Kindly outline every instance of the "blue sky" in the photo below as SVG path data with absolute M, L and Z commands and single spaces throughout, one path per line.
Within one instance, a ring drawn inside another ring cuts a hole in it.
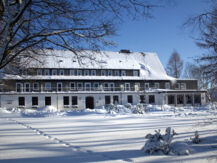
M 201 55 L 205 51 L 195 45 L 195 42 L 192 36 L 196 37 L 196 33 L 192 34 L 191 28 L 183 28 L 183 23 L 190 17 L 197 15 L 205 10 L 209 9 L 210 5 L 209 0 L 176 0 L 174 4 L 166 4 L 165 7 L 153 9 L 155 10 L 152 13 L 154 17 L 153 19 L 142 19 L 135 21 L 125 19 L 124 23 L 120 25 L 117 36 L 111 38 L 117 43 L 117 47 L 111 48 L 106 48 L 106 50 L 117 51 L 121 49 L 130 49 L 131 51 L 156 52 L 164 66 L 167 64 L 169 57 L 174 50 L 174 49 L 178 52 L 185 63 L 190 62 L 197 56 Z

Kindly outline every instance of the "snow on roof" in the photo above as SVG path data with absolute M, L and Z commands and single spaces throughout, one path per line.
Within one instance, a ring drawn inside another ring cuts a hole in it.
M 89 50 L 77 52 L 78 56 L 73 53 L 69 51 L 61 50 L 46 50 L 46 54 L 39 58 L 41 62 L 32 61 L 28 68 L 52 68 L 57 69 L 61 68 L 66 69 L 115 69 L 136 70 L 140 70 L 140 75 L 139 80 L 174 80 L 174 78 L 167 75 L 162 64 L 161 63 L 156 53 L 144 52 L 132 52 L 128 53 L 118 52 L 103 51 L 97 52 L 99 51 L 93 51 Z M 66 79 L 63 76 L 59 78 Z

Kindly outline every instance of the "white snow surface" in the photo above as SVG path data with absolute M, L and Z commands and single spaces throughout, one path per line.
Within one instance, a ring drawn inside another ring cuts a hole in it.
M 165 105 L 161 106 L 148 105 L 145 114 L 133 114 L 134 105 L 131 109 L 121 105 L 116 106 L 120 112 L 114 111 L 108 114 L 108 110 L 104 107 L 91 110 L 87 109 L 76 111 L 59 111 L 53 107 L 47 107 L 36 110 L 32 109 L 4 109 L 3 106 L 0 110 L 0 162 L 20 162 L 25 163 L 38 162 L 42 163 L 77 162 L 75 163 L 84 162 L 149 162 L 153 163 L 164 162 L 217 162 L 217 104 L 207 104 L 209 105 L 198 107 L 174 107 Z M 173 146 L 174 150 L 181 155 L 166 155 L 159 153 L 151 155 L 143 152 L 141 149 L 147 140 L 144 137 L 149 133 L 154 133 L 154 130 L 161 129 L 163 132 L 167 127 L 171 127 L 178 135 L 174 135 Z M 195 131 L 198 131 L 201 141 L 199 144 L 193 144 L 191 139 L 194 135 Z M 184 156 L 187 149 L 189 154 Z
M 31 68 L 41 68 L 60 69 L 58 68 L 67 69 L 100 69 L 125 70 L 123 69 L 130 70 L 140 70 L 140 77 L 110 77 L 82 76 L 84 77 L 78 76 L 40 76 L 41 79 L 98 79 L 102 79 L 107 78 L 112 80 L 116 79 L 120 80 L 121 79 L 140 80 L 174 80 L 174 78 L 167 75 L 162 64 L 161 63 L 156 53 L 144 52 L 137 52 L 125 53 L 106 51 L 102 51 L 98 52 L 89 50 L 77 52 L 79 58 L 73 53 L 69 51 L 63 50 L 47 50 L 43 53 L 46 53 L 46 55 L 42 55 L 38 57 L 38 61 L 34 60 L 34 61 L 29 62 L 28 67 Z M 25 76 L 9 75 L 5 75 L 2 79 L 22 79 L 29 78 L 34 80 L 39 78 L 39 77 L 35 76 Z

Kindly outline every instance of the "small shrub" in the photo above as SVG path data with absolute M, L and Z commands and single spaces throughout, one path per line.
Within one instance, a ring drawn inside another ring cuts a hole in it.
M 138 103 L 136 107 L 133 112 L 133 113 L 138 114 L 144 114 L 144 108 L 142 104 L 140 102 L 139 105 Z
M 199 135 L 198 131 L 195 131 L 194 138 L 192 138 L 192 142 L 195 144 L 199 144 L 201 141 L 200 137 L 199 139 Z
M 119 112 L 119 108 L 118 110 L 117 105 L 111 104 L 110 104 L 108 108 L 108 111 L 110 114 L 116 112 L 114 113 Z

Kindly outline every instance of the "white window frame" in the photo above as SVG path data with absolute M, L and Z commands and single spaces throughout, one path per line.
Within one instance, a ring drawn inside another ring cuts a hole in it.
M 109 83 L 109 90 L 114 91 L 115 87 L 115 84 L 113 83 Z
M 134 86 L 135 91 L 139 91 L 140 89 L 140 83 L 135 83 Z
M 50 75 L 50 70 L 49 69 L 45 69 L 44 74 L 45 75 L 47 76 Z
M 60 92 L 63 90 L 63 83 L 61 82 L 57 82 L 57 91 Z M 62 86 L 60 87 L 61 89 L 60 91 L 59 89 L 59 84 Z
M 130 83 L 125 83 L 125 91 L 130 91 Z
M 84 70 L 84 76 L 89 76 L 89 70 Z
M 37 69 L 36 71 L 37 75 L 42 75 L 42 70 L 41 69 Z
M 91 70 L 91 76 L 96 76 L 96 70 Z
M 147 90 L 150 88 L 149 83 L 144 83 L 144 89 Z
M 93 85 L 94 90 L 99 90 L 100 86 L 99 87 L 99 82 L 94 82 Z M 97 86 L 96 87 L 96 85 L 97 85 Z
M 180 83 L 176 83 L 175 85 L 175 89 L 178 90 L 180 89 Z M 177 86 L 178 86 L 178 87 L 177 88 Z
M 24 83 L 24 91 L 27 92 L 30 92 L 31 87 L 30 83 Z M 28 89 L 30 90 L 27 91 L 26 87 L 27 89 L 27 85 L 30 85 L 28 86 L 29 88 Z
M 34 82 L 33 85 L 33 90 L 39 90 L 39 83 L 38 82 Z M 36 89 L 35 85 L 36 83 L 37 87 Z
M 116 76 L 120 76 L 119 71 L 117 70 L 115 70 L 114 75 Z
M 59 71 L 59 75 L 62 76 L 64 76 L 64 69 L 60 69 Z
M 139 75 L 138 71 L 134 70 L 133 72 L 133 76 L 139 76 Z
M 45 82 L 44 89 L 46 91 L 50 91 L 51 89 L 51 82 Z
M 52 75 L 57 75 L 57 70 L 55 69 L 52 70 Z
M 187 89 L 186 88 L 186 83 L 181 83 L 180 85 L 180 89 L 183 90 Z
M 170 89 L 170 84 L 171 83 L 167 82 L 165 84 L 165 89 Z
M 77 70 L 77 76 L 82 76 L 82 70 Z
M 16 83 L 16 92 L 19 92 L 17 91 L 18 89 L 18 85 L 20 85 L 20 92 L 23 92 L 23 83 Z
M 70 90 L 76 90 L 76 86 L 75 82 L 70 82 Z M 71 84 L 74 84 L 74 87 L 71 87 Z
M 113 74 L 112 70 L 108 70 L 108 76 L 112 76 Z
M 126 76 L 126 71 L 124 70 L 121 71 L 121 76 Z
M 78 82 L 77 85 L 77 90 L 83 90 L 83 83 L 82 82 Z M 81 87 L 79 87 L 79 84 L 81 84 Z
M 89 82 L 85 82 L 85 91 L 90 91 L 91 89 L 91 83 Z M 89 85 L 89 87 L 86 86 Z
M 70 75 L 73 76 L 75 75 L 75 70 L 70 69 Z
M 157 89 L 161 88 L 160 87 L 160 84 L 156 82 L 154 84 L 154 88 Z
M 105 70 L 101 70 L 101 76 L 106 76 L 106 71 Z

